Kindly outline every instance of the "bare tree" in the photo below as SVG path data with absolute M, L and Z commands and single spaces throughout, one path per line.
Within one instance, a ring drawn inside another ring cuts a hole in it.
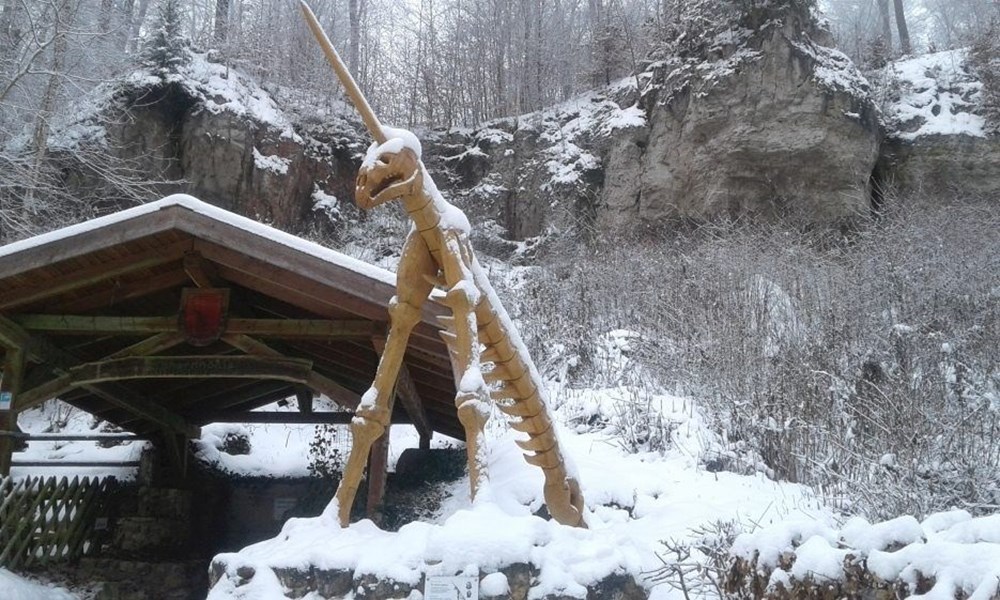
M 138 7 L 137 12 L 130 21 L 129 33 L 127 41 L 129 53 L 133 53 L 138 49 L 140 41 L 139 37 L 142 25 L 144 22 L 149 8 L 150 0 L 138 0 Z M 130 7 L 135 0 L 127 0 L 127 3 Z
M 876 0 L 880 15 L 882 41 L 887 55 L 891 55 L 892 47 L 892 29 L 889 5 L 890 0 Z
M 348 13 L 350 29 L 350 36 L 348 48 L 348 66 L 351 72 L 356 76 L 359 71 L 360 48 L 361 42 L 361 22 L 363 7 L 363 0 L 348 0 Z
M 215 18 L 214 37 L 217 42 L 222 43 L 226 41 L 228 37 L 230 4 L 230 0 L 216 0 L 215 9 Z
M 899 35 L 901 52 L 905 55 L 910 54 L 912 51 L 905 13 L 902 0 L 893 0 L 894 4 L 896 22 Z

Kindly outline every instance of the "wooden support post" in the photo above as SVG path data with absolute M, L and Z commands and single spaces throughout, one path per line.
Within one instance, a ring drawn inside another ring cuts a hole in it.
M 176 477 L 178 483 L 182 482 L 186 479 L 188 463 L 188 444 L 189 438 L 183 434 L 178 434 L 168 431 L 163 431 L 163 437 L 165 444 L 164 450 L 167 456 L 167 461 L 171 472 L 170 475 Z
M 23 376 L 24 364 L 24 352 L 19 348 L 6 348 L 3 373 L 0 379 L 0 431 L 14 433 L 17 429 L 17 414 L 16 397 L 20 387 Z M 15 438 L 9 434 L 0 436 L 0 477 L 8 476 L 10 472 L 13 451 L 15 446 Z
M 382 436 L 375 441 L 371 448 L 368 467 L 368 487 L 366 507 L 366 516 L 377 523 L 380 521 L 381 511 L 384 498 L 387 478 L 389 441 L 391 424 L 385 430 Z
M 309 414 L 313 413 L 313 407 L 314 393 L 309 387 L 301 387 L 296 390 L 296 398 L 299 412 L 305 414 Z

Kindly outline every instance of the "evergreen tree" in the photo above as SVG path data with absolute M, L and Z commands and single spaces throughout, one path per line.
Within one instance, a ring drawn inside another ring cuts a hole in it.
M 178 4 L 180 0 L 163 0 L 160 5 L 160 11 L 156 26 L 149 38 L 145 41 L 141 57 L 142 64 L 152 68 L 163 74 L 175 72 L 190 60 L 189 41 L 182 31 L 181 15 Z

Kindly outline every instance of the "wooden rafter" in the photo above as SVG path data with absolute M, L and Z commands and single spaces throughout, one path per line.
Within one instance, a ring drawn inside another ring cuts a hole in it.
M 190 246 L 190 242 L 184 241 L 140 255 L 125 256 L 112 261 L 101 263 L 76 271 L 70 276 L 56 282 L 46 282 L 23 288 L 16 288 L 0 293 L 0 311 L 14 306 L 27 304 L 38 299 L 50 297 L 89 286 L 130 273 L 158 266 L 179 259 Z
M 183 260 L 184 269 L 191 280 L 197 287 L 202 288 L 225 287 L 215 268 L 197 251 L 192 250 L 186 253 Z
M 63 313 L 85 313 L 92 310 L 106 308 L 127 301 L 139 298 L 178 286 L 188 281 L 188 276 L 183 270 L 175 269 L 137 281 L 113 286 L 81 297 L 46 305 L 46 310 L 56 310 Z

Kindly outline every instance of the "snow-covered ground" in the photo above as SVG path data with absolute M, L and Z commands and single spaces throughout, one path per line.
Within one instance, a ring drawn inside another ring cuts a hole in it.
M 404 525 L 398 532 L 385 532 L 366 520 L 341 529 L 333 506 L 316 518 L 289 520 L 279 536 L 222 557 L 229 574 L 209 593 L 211 599 L 282 598 L 281 585 L 271 568 L 313 565 L 319 568 L 353 570 L 358 577 L 367 574 L 415 585 L 423 574 L 487 573 L 517 562 L 531 562 L 542 570 L 532 594 L 586 595 L 586 586 L 614 573 L 630 573 L 641 581 L 667 558 L 662 542 L 691 540 L 695 529 L 720 521 L 735 521 L 745 526 L 776 522 L 791 515 L 832 527 L 833 517 L 806 487 L 769 480 L 764 475 L 706 471 L 703 458 L 716 454 L 720 444 L 691 400 L 625 386 L 598 390 L 561 390 L 557 415 L 564 449 L 576 461 L 588 506 L 586 530 L 562 526 L 533 514 L 541 507 L 542 474 L 524 461 L 499 413 L 490 422 L 490 482 L 473 503 L 468 498 L 468 479 L 455 483 L 435 520 Z M 633 453 L 620 442 L 624 416 L 637 399 L 648 417 L 663 425 L 669 439 L 664 450 Z M 665 585 L 653 588 L 652 598 L 681 597 L 680 593 Z M 238 585 L 237 569 L 251 566 L 256 574 L 249 583 Z
M 902 139 L 911 141 L 923 136 L 936 135 L 965 135 L 984 138 L 984 118 L 973 111 L 979 104 L 982 85 L 971 72 L 966 63 L 967 50 L 954 50 L 927 54 L 893 63 L 889 66 L 891 76 L 898 84 L 898 94 L 888 106 L 887 115 L 896 131 L 894 135 Z
M 846 569 L 853 565 L 864 564 L 873 575 L 885 582 L 900 581 L 905 583 L 911 592 L 926 585 L 926 598 L 968 598 L 972 600 L 986 600 L 1000 595 L 1000 515 L 976 518 L 961 509 L 931 515 L 920 522 L 908 515 L 873 525 L 861 517 L 854 517 L 837 530 L 819 523 L 790 520 L 739 536 L 733 546 L 733 555 L 755 563 L 756 567 L 768 575 L 767 589 L 774 591 L 779 585 L 789 590 L 796 581 L 810 580 L 818 584 L 843 581 L 851 576 Z M 796 555 L 795 563 L 782 565 L 782 556 Z
M 16 479 L 29 476 L 58 477 L 114 476 L 120 480 L 134 479 L 137 468 L 108 466 L 94 467 L 66 467 L 58 466 L 59 461 L 90 462 L 123 462 L 138 461 L 142 450 L 149 442 L 130 441 L 109 447 L 101 447 L 96 441 L 30 441 L 26 451 L 14 455 L 15 463 L 10 474 Z M 24 432 L 36 435 L 56 434 L 105 435 L 110 433 L 101 430 L 101 424 L 90 415 L 61 402 L 53 401 L 19 415 L 18 424 Z M 16 462 L 50 462 L 53 466 L 37 467 L 17 466 Z
M 0 596 L 5 600 L 77 600 L 77 596 L 72 594 L 64 588 L 44 584 L 29 580 L 0 567 Z
M 534 515 L 541 506 L 542 474 L 524 461 L 500 412 L 490 423 L 490 483 L 473 504 L 468 498 L 468 479 L 451 484 L 448 497 L 434 520 L 408 524 L 396 532 L 384 532 L 366 520 L 341 530 L 331 509 L 312 519 L 290 519 L 279 536 L 225 557 L 233 574 L 239 566 L 252 565 L 258 574 L 249 584 L 238 587 L 224 579 L 211 593 L 210 598 L 284 598 L 270 567 L 314 565 L 329 568 L 345 568 L 414 584 L 426 572 L 488 572 L 510 563 L 530 561 L 542 570 L 536 591 L 580 595 L 585 586 L 615 572 L 629 572 L 641 580 L 652 570 L 663 565 L 658 556 L 666 557 L 663 540 L 692 540 L 696 528 L 720 521 L 735 521 L 744 526 L 776 522 L 790 515 L 833 527 L 833 515 L 803 486 L 772 481 L 762 475 L 707 471 L 704 460 L 719 454 L 720 443 L 693 401 L 630 386 L 595 389 L 566 389 L 554 384 L 551 391 L 559 406 L 556 412 L 562 442 L 579 469 L 587 502 L 587 531 L 565 527 Z M 248 475 L 305 475 L 308 471 L 308 448 L 314 425 L 215 425 L 206 426 L 198 443 L 200 458 L 228 471 Z M 136 458 L 141 444 L 103 448 L 89 442 L 34 443 L 25 458 L 85 457 L 95 460 Z M 63 433 L 92 432 L 93 418 L 63 405 L 49 403 L 22 416 L 20 425 L 28 431 L 41 432 L 58 418 Z M 650 430 L 663 432 L 662 451 L 632 451 L 626 429 L 636 427 L 636 414 Z M 417 446 L 418 437 L 410 427 L 393 427 L 390 463 L 406 448 Z M 248 435 L 251 454 L 233 456 L 220 450 L 222 440 L 230 431 Z M 653 599 L 680 597 L 663 584 L 653 590 Z M 128 479 L 130 472 L 109 468 L 106 473 Z M 14 476 L 28 476 L 29 469 L 17 468 Z M 438 445 L 452 442 L 446 438 L 436 439 Z M 293 410 L 272 405 L 268 410 Z

